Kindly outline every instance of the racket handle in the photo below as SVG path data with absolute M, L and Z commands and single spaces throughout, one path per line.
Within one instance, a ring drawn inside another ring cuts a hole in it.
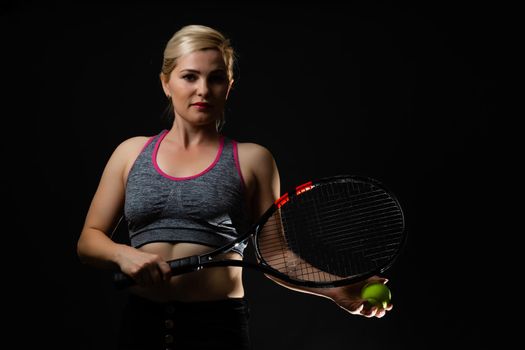
M 188 257 L 174 260 L 168 262 L 172 271 L 172 275 L 178 275 L 197 270 L 201 268 L 199 256 L 192 256 Z M 135 280 L 129 276 L 119 271 L 114 273 L 113 278 L 114 285 L 118 289 L 123 289 L 132 286 L 136 284 Z
M 198 270 L 202 267 L 201 262 L 200 255 L 189 256 L 189 257 L 172 260 L 167 262 L 170 266 L 173 275 L 177 275 Z

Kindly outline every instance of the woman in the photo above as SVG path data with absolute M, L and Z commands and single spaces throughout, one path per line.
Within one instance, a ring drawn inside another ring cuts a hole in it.
M 151 137 L 134 137 L 124 141 L 115 149 L 106 166 L 88 212 L 78 243 L 78 254 L 82 261 L 103 268 L 116 268 L 133 278 L 138 284 L 130 289 L 130 299 L 124 313 L 120 341 L 121 349 L 164 349 L 172 347 L 202 348 L 222 345 L 237 349 L 250 349 L 248 331 L 248 310 L 242 282 L 242 267 L 224 267 L 207 269 L 178 276 L 170 276 L 169 266 L 166 261 L 209 251 L 230 241 L 240 234 L 279 197 L 280 187 L 278 170 L 272 154 L 264 147 L 251 143 L 238 143 L 220 134 L 224 108 L 233 83 L 234 52 L 228 40 L 220 32 L 205 26 L 191 25 L 182 28 L 167 42 L 160 79 L 174 116 L 171 128 Z M 351 313 L 372 317 L 383 317 L 386 309 L 367 306 L 359 296 L 363 283 L 332 289 L 297 288 L 272 278 L 276 282 L 295 290 L 329 298 Z M 123 212 L 128 222 L 131 246 L 113 242 L 108 234 Z M 241 259 L 245 246 L 240 246 L 224 256 L 231 259 Z M 373 277 L 377 281 L 386 282 L 385 278 Z

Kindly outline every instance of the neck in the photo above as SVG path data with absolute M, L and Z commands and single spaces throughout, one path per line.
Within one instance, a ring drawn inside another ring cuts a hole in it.
M 166 137 L 170 142 L 172 142 L 185 149 L 191 148 L 191 147 L 217 143 L 220 137 L 219 133 L 216 129 L 215 125 L 194 127 L 185 123 L 179 122 L 176 119 Z

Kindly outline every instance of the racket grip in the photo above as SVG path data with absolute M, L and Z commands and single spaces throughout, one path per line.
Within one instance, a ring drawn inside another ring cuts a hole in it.
M 184 258 L 168 261 L 168 263 L 172 271 L 172 275 L 177 275 L 182 274 L 200 269 L 202 267 L 200 263 L 200 256 L 191 256 Z M 123 289 L 131 286 L 136 284 L 135 280 L 129 276 L 119 271 L 114 273 L 113 278 L 114 285 L 118 289 Z
M 201 264 L 201 260 L 199 256 L 194 255 L 184 258 L 168 261 L 173 275 L 177 275 L 193 271 L 198 270 L 202 267 Z

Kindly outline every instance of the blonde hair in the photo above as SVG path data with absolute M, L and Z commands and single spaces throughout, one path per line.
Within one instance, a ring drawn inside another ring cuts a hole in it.
M 161 79 L 167 82 L 171 73 L 176 67 L 178 58 L 182 56 L 199 50 L 214 49 L 219 51 L 222 55 L 227 71 L 228 78 L 231 84 L 233 80 L 233 75 L 235 60 L 235 53 L 230 43 L 230 40 L 221 33 L 213 28 L 201 25 L 188 25 L 183 27 L 175 33 L 167 43 L 164 51 L 161 72 Z M 221 129 L 225 122 L 223 114 L 220 120 L 217 121 L 217 130 Z M 173 107 L 170 99 L 168 108 L 170 116 L 173 117 Z

